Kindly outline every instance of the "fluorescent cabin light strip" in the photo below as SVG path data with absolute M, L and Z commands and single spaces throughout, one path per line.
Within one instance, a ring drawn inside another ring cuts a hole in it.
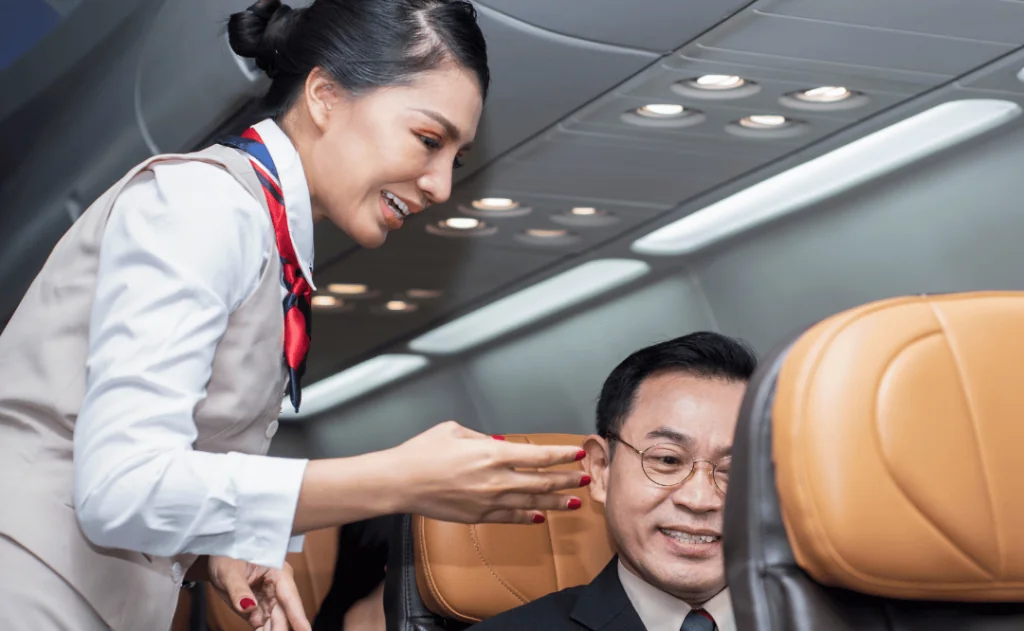
M 643 255 L 666 256 L 690 254 L 710 244 L 833 196 L 974 137 L 1015 119 L 1023 110 L 1018 104 L 1004 100 L 970 99 L 944 103 L 864 137 L 754 185 L 638 239 L 632 246 L 632 251 Z
M 648 273 L 650 267 L 642 261 L 626 259 L 601 259 L 588 262 L 494 302 L 423 335 L 410 343 L 410 349 L 419 352 L 441 354 L 457 353 L 492 340 L 500 336 L 634 280 Z
M 371 391 L 377 388 L 417 372 L 428 365 L 428 359 L 420 355 L 398 354 L 385 354 L 373 358 L 332 376 L 303 388 L 300 410 L 297 414 L 287 398 L 283 401 L 281 419 L 297 419 L 313 416 Z

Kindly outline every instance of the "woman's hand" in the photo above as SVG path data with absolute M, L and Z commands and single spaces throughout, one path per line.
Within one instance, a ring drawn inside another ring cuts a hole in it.
M 292 568 L 286 562 L 281 570 L 266 568 L 223 556 L 210 556 L 209 561 L 210 583 L 215 587 L 218 593 L 232 608 L 256 630 L 263 629 L 269 631 L 311 631 L 311 626 L 306 616 L 294 579 Z
M 557 493 L 558 491 L 585 486 L 589 480 L 581 471 L 537 471 L 551 466 L 572 463 L 586 456 L 580 447 L 520 444 L 497 440 L 449 421 L 424 432 L 392 450 L 393 463 L 403 474 L 406 511 L 446 521 L 469 523 L 497 522 L 510 523 L 541 523 L 545 518 L 540 511 L 578 509 L 582 503 L 580 498 Z

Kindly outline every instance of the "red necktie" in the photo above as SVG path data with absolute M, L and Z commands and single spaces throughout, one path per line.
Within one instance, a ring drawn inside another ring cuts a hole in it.
M 220 143 L 246 152 L 263 189 L 275 233 L 277 246 L 282 268 L 282 283 L 288 294 L 283 301 L 284 319 L 284 360 L 289 372 L 288 392 L 292 405 L 297 413 L 301 402 L 301 379 L 305 372 L 311 336 L 311 313 L 310 309 L 312 289 L 304 277 L 291 239 L 283 197 L 276 167 L 262 139 L 254 128 L 249 128 L 239 137 L 223 139 Z

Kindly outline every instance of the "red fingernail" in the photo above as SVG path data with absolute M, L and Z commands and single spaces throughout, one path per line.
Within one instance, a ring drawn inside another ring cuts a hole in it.
M 544 516 L 540 514 L 535 514 L 533 517 L 533 523 L 538 524 L 544 523 L 546 520 Z
M 568 503 L 568 508 L 571 510 L 576 510 L 582 507 L 582 503 L 581 499 L 576 498 L 571 498 Z
M 579 485 L 581 487 L 588 486 L 591 482 L 591 477 L 588 475 L 584 475 L 581 479 Z
M 576 462 L 577 461 L 581 460 L 586 457 L 587 454 L 586 451 L 581 449 L 577 454 L 575 458 Z
M 500 435 L 492 435 L 491 437 L 496 440 L 497 440 L 503 441 L 507 439 L 504 436 Z
M 252 599 L 247 597 L 242 599 L 239 604 L 241 610 L 246 611 L 256 606 L 257 603 Z

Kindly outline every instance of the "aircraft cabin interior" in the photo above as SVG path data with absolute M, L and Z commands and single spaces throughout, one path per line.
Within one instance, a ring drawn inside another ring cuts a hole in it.
M 353 456 L 391 448 L 446 420 L 513 441 L 576 444 L 595 431 L 595 406 L 605 378 L 619 362 L 640 348 L 697 331 L 714 331 L 743 340 L 756 352 L 760 365 L 742 404 L 735 456 L 744 491 L 727 505 L 726 530 L 753 565 L 774 562 L 750 551 L 758 521 L 756 488 L 766 480 L 785 520 L 803 572 L 835 579 L 829 588 L 747 586 L 756 604 L 733 601 L 751 631 L 879 629 L 1024 629 L 1023 468 L 982 449 L 980 483 L 996 506 L 986 535 L 998 549 L 964 555 L 1003 560 L 970 580 L 1000 582 L 1003 597 L 961 598 L 963 591 L 895 590 L 906 577 L 872 583 L 809 568 L 816 529 L 806 526 L 807 548 L 795 541 L 792 497 L 810 497 L 803 474 L 780 465 L 779 450 L 819 449 L 845 463 L 840 435 L 797 427 L 820 411 L 782 420 L 780 409 L 815 386 L 852 428 L 857 396 L 872 397 L 862 381 L 899 352 L 901 326 L 934 313 L 941 330 L 992 360 L 960 363 L 964 382 L 1002 385 L 967 396 L 976 423 L 918 425 L 892 444 L 913 453 L 944 448 L 954 425 L 993 449 L 1024 440 L 1022 416 L 997 412 L 1020 404 L 1024 341 L 1024 11 L 1022 0 L 474 0 L 493 78 L 475 143 L 454 175 L 450 199 L 411 218 L 378 249 L 363 248 L 327 221 L 316 224 L 311 344 L 299 413 L 284 400 L 280 417 L 267 428 L 271 456 L 319 459 Z M 251 62 L 232 53 L 224 30 L 228 16 L 252 4 L 247 0 L 6 0 L 0 6 L 0 312 L 6 324 L 57 242 L 92 202 L 137 163 L 155 154 L 197 151 L 258 121 L 269 80 Z M 504 571 L 523 601 L 591 580 L 610 557 L 599 509 L 587 502 L 574 523 L 552 519 L 544 539 L 514 539 L 550 564 L 524 569 L 499 549 L 481 571 L 467 542 L 521 526 L 470 527 L 403 515 L 374 597 L 385 605 L 387 631 L 457 629 L 520 604 L 484 584 Z M 305 552 L 289 555 L 311 622 L 328 594 L 340 555 L 337 528 L 308 534 Z M 183 631 L 245 629 L 200 587 L 183 594 L 175 626 Z M 841 591 L 861 588 L 886 602 L 889 618 L 865 615 Z M 819 327 L 845 326 L 843 316 L 876 322 L 851 346 Z M 558 537 L 593 543 L 580 563 L 559 561 Z M 907 415 L 940 419 L 927 396 L 906 394 Z M 943 392 L 959 383 L 920 364 L 918 376 Z M 812 617 L 813 625 L 778 613 L 781 600 Z M 775 468 L 761 429 L 775 424 Z M 906 518 L 907 527 L 926 541 L 931 528 Z M 927 386 L 912 380 L 891 385 L 903 393 Z M 952 542 L 965 534 L 933 517 Z M 852 352 L 891 344 L 870 360 Z M 399 612 L 400 595 L 423 610 Z M 947 501 L 961 497 L 962 484 L 951 483 Z M 831 375 L 828 387 L 811 379 L 815 371 Z M 852 484 L 834 492 L 872 493 Z M 977 300 L 970 309 L 943 300 Z M 730 580 L 748 575 L 727 564 Z M 967 438 L 953 442 L 974 455 Z

